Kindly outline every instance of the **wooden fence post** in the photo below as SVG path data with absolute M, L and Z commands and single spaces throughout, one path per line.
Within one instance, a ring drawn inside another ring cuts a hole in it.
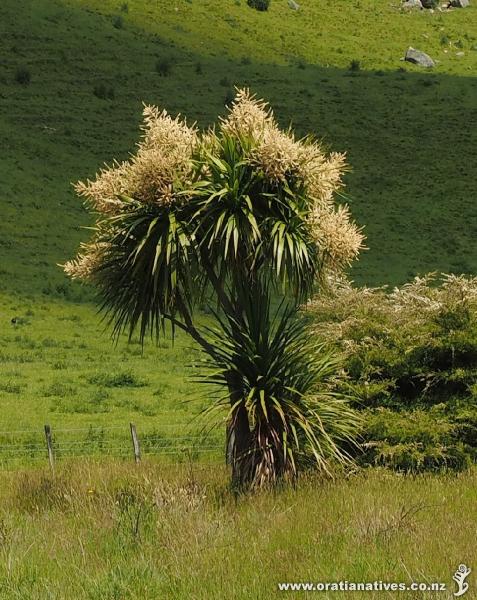
M 54 472 L 54 456 L 52 438 L 51 429 L 50 425 L 46 424 L 44 427 L 45 434 L 48 453 L 48 457 L 51 470 Z
M 131 439 L 132 437 L 133 448 L 135 460 L 136 463 L 139 463 L 141 460 L 140 446 L 139 442 L 135 425 L 132 423 L 130 423 Z

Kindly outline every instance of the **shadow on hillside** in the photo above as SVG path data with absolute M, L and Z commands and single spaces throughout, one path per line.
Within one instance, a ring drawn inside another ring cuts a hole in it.
M 203 127 L 213 122 L 235 86 L 247 86 L 271 103 L 281 124 L 291 122 L 299 135 L 313 131 L 330 149 L 347 152 L 352 170 L 346 177 L 346 194 L 356 219 L 366 228 L 368 249 L 351 274 L 356 281 L 370 284 L 399 283 L 416 274 L 433 270 L 475 272 L 477 268 L 477 210 L 473 198 L 477 167 L 477 132 L 470 124 L 477 122 L 476 94 L 477 79 L 454 77 L 432 72 L 411 72 L 398 61 L 394 72 L 351 71 L 298 62 L 286 67 L 259 63 L 245 58 L 239 61 L 201 56 L 164 43 L 161 39 L 128 26 L 117 30 L 107 18 L 85 10 L 62 9 L 59 3 L 31 13 L 29 2 L 4 11 L 9 48 L 0 67 L 0 80 L 2 84 L 0 134 L 7 139 L 0 188 L 4 217 L 0 228 L 1 288 L 5 291 L 42 292 L 78 300 L 77 288 L 65 280 L 55 264 L 69 258 L 88 233 L 78 228 L 88 222 L 68 182 L 92 176 L 103 162 L 127 157 L 137 139 L 142 101 L 161 105 L 172 113 L 183 113 Z M 15 81 L 15 71 L 24 65 L 31 71 L 31 84 L 22 86 Z

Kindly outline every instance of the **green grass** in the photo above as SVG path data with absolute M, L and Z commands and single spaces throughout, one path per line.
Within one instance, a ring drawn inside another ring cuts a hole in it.
M 134 422 L 146 451 L 154 440 L 161 447 L 171 445 L 175 448 L 197 443 L 196 437 L 205 425 L 199 414 L 207 404 L 207 389 L 194 383 L 202 357 L 189 338 L 178 331 L 173 342 L 169 334 L 158 346 L 149 340 L 143 348 L 135 338 L 129 343 L 124 336 L 116 345 L 89 305 L 33 300 L 24 302 L 0 302 L 0 313 L 5 326 L 0 333 L 0 400 L 2 412 L 0 430 L 0 465 L 10 467 L 29 460 L 45 460 L 43 424 L 50 423 L 60 455 L 70 452 L 95 452 L 106 455 L 112 447 L 114 454 L 130 454 L 129 423 Z M 223 430 L 210 433 L 206 446 L 222 444 Z
M 70 464 L 58 472 L 54 480 L 45 470 L 0 475 L 0 599 L 154 600 L 159 599 L 238 600 L 305 597 L 305 594 L 277 592 L 278 582 L 358 581 L 441 582 L 447 584 L 447 593 L 398 593 L 399 597 L 410 600 L 451 597 L 456 587 L 451 577 L 462 562 L 472 567 L 475 554 L 475 525 L 477 518 L 477 478 L 474 470 L 458 476 L 408 478 L 378 471 L 335 482 L 307 480 L 296 490 L 256 494 L 235 500 L 226 489 L 226 474 L 219 468 L 214 470 L 185 465 L 171 469 L 152 462 L 137 467 L 115 462 L 103 467 L 90 463 Z M 336 592 L 331 595 L 338 599 L 361 597 L 383 599 L 385 592 L 353 594 Z M 477 583 L 474 572 L 468 579 L 471 595 Z
M 169 422 L 185 423 L 198 411 L 189 405 L 194 386 L 183 376 L 188 372 L 191 376 L 197 372 L 196 363 L 201 359 L 186 337 L 179 333 L 173 345 L 169 339 L 158 346 L 147 343 L 143 351 L 139 343 L 122 341 L 113 346 L 110 336 L 99 327 L 96 319 L 91 318 L 89 306 L 34 303 L 24 325 L 12 325 L 1 334 L 2 348 L 0 353 L 2 412 L 2 429 L 27 429 L 42 421 L 44 414 L 49 412 L 51 424 L 55 427 L 61 414 L 61 424 L 66 427 L 75 425 L 127 423 L 135 417 L 139 424 L 149 421 L 161 411 Z M 92 398 L 97 398 L 97 404 L 91 404 Z

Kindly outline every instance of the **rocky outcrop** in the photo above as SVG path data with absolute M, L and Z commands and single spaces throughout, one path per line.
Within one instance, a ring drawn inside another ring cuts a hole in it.
M 435 63 L 431 57 L 427 54 L 419 50 L 409 47 L 406 52 L 404 60 L 415 64 L 423 67 L 430 68 L 435 66 Z
M 407 9 L 423 9 L 423 6 L 421 0 L 407 0 L 402 4 L 402 8 Z

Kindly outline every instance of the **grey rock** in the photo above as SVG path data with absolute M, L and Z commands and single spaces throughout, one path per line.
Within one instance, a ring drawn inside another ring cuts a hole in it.
M 402 8 L 407 9 L 423 9 L 423 6 L 421 0 L 408 0 L 404 2 L 403 1 Z
M 298 4 L 293 0 L 288 0 L 288 6 L 293 10 L 298 10 L 300 9 L 300 5 Z
M 469 0 L 451 0 L 450 5 L 450 6 L 458 8 L 464 8 L 469 6 Z
M 409 47 L 405 55 L 405 61 L 413 63 L 423 67 L 430 68 L 435 66 L 435 63 L 431 57 L 425 53 L 419 50 Z

